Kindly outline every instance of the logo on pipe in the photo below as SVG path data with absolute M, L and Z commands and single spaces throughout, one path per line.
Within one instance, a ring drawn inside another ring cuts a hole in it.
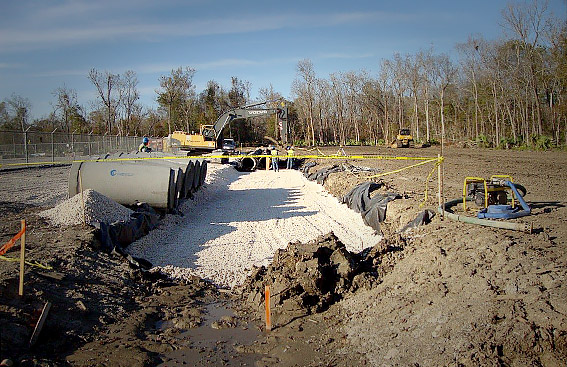
M 110 176 L 133 176 L 133 174 L 131 173 L 123 172 L 119 172 L 115 169 L 114 169 L 110 171 Z

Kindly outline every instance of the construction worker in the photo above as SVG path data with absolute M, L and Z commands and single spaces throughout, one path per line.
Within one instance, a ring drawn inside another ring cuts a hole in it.
M 293 146 L 288 146 L 286 149 L 288 157 L 287 160 L 287 164 L 286 168 L 289 169 L 293 169 L 294 162 L 294 158 L 293 157 L 294 153 Z
M 278 161 L 278 152 L 275 146 L 273 146 L 271 147 L 272 165 L 272 169 L 276 172 L 280 171 L 279 170 Z
M 149 138 L 144 136 L 142 144 L 141 143 L 138 149 L 139 152 L 151 152 L 152 149 L 148 146 L 149 142 Z

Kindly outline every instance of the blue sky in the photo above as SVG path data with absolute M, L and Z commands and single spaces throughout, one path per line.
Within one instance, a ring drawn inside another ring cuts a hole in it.
M 377 75 L 381 59 L 393 57 L 394 52 L 405 54 L 433 47 L 436 52 L 454 53 L 454 46 L 475 34 L 488 39 L 497 39 L 503 36 L 501 12 L 508 2 L 495 0 L 436 0 L 422 1 L 416 0 L 268 1 L 160 0 L 95 0 L 0 0 L 0 101 L 15 93 L 30 100 L 32 118 L 45 117 L 52 111 L 53 91 L 63 86 L 77 90 L 80 104 L 90 110 L 90 102 L 96 100 L 95 90 L 86 75 L 91 68 L 121 74 L 127 70 L 135 71 L 139 80 L 140 102 L 147 106 L 157 106 L 155 90 L 159 88 L 159 77 L 180 66 L 196 68 L 194 80 L 199 93 L 210 79 L 229 89 L 232 75 L 251 83 L 251 95 L 256 98 L 259 89 L 271 86 L 288 99 L 291 85 L 296 76 L 297 61 L 307 58 L 312 61 L 317 76 L 326 77 L 333 72 L 366 70 L 372 75 Z M 558 17 L 565 18 L 566 0 L 549 0 L 549 10 Z

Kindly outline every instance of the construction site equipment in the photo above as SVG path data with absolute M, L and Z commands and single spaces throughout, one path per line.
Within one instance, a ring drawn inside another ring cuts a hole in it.
M 190 133 L 182 131 L 175 131 L 168 137 L 170 145 L 186 151 L 212 151 L 223 146 L 222 132 L 225 126 L 233 121 L 250 118 L 264 116 L 271 114 L 276 113 L 278 118 L 278 122 L 282 131 L 282 140 L 287 141 L 287 133 L 289 129 L 287 122 L 287 106 L 281 106 L 277 108 L 258 108 L 257 106 L 266 104 L 268 102 L 262 102 L 254 104 L 233 108 L 220 115 L 214 124 L 210 125 L 201 125 L 199 133 Z
M 487 226 L 495 228 L 508 229 L 528 233 L 532 233 L 533 229 L 533 225 L 530 223 L 520 223 L 500 221 L 493 220 L 487 219 L 483 219 L 462 215 L 458 215 L 450 211 L 452 207 L 457 205 L 457 204 L 461 203 L 461 199 L 459 198 L 445 203 L 445 211 L 442 207 L 438 207 L 439 213 L 443 215 L 452 220 L 458 221 L 466 223 Z M 468 202 L 471 199 L 467 199 Z
M 401 148 L 406 147 L 413 148 L 415 147 L 415 143 L 412 135 L 409 129 L 400 129 L 398 135 L 397 135 L 395 140 L 391 143 L 392 148 Z
M 504 205 L 511 201 L 511 207 L 515 208 L 515 201 L 526 194 L 527 192 L 524 186 L 517 184 L 513 184 L 513 178 L 509 175 L 492 175 L 489 180 L 479 177 L 466 177 L 463 184 L 463 207 L 466 211 L 466 198 L 470 198 L 476 205 L 482 208 L 487 208 L 491 205 Z M 508 199 L 507 191 L 511 190 L 512 196 Z M 513 188 L 508 184 L 512 183 Z M 522 192 L 521 195 L 518 190 Z
M 525 201 L 522 196 L 519 192 L 515 184 L 510 181 L 504 181 L 502 184 L 510 188 L 513 194 L 516 198 L 520 204 L 521 208 L 513 205 L 503 204 L 493 204 L 479 211 L 478 218 L 510 219 L 525 216 L 531 214 L 531 209 Z
M 514 184 L 510 175 L 492 175 L 489 180 L 478 177 L 466 177 L 463 186 L 463 197 L 450 201 L 445 204 L 445 208 L 439 207 L 438 211 L 446 216 L 450 219 L 467 223 L 532 233 L 533 225 L 529 223 L 514 223 L 499 221 L 493 219 L 511 219 L 525 216 L 531 214 L 531 209 L 522 196 L 526 194 L 526 189 L 522 185 Z M 452 212 L 451 208 L 462 202 L 464 211 L 466 211 L 466 202 L 474 202 L 477 206 L 481 207 L 476 217 L 472 217 L 464 215 L 458 215 Z M 508 191 L 512 193 L 508 199 Z M 515 205 L 517 201 L 520 205 L 519 207 Z

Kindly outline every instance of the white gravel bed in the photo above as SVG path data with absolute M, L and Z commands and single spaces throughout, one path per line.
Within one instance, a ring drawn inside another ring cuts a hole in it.
M 112 223 L 118 221 L 128 221 L 130 215 L 133 211 L 125 207 L 100 193 L 91 189 L 88 189 L 62 202 L 53 208 L 40 212 L 39 215 L 49 220 L 49 222 L 55 225 L 62 226 L 78 225 L 83 223 L 83 207 L 84 209 L 84 216 L 86 224 L 90 225 L 96 222 L 101 222 Z
M 277 249 L 285 248 L 289 242 L 298 241 L 307 242 L 322 234 L 333 231 L 350 251 L 358 251 L 376 244 L 381 238 L 370 228 L 364 224 L 360 215 L 349 209 L 317 184 L 306 179 L 300 172 L 293 170 L 268 171 L 262 170 L 250 173 L 241 173 L 228 166 L 210 164 L 206 183 L 193 200 L 185 203 L 181 208 L 184 216 L 167 216 L 154 231 L 129 246 L 126 250 L 133 255 L 145 258 L 175 278 L 182 278 L 194 275 L 210 280 L 221 287 L 233 287 L 243 282 L 249 270 L 255 265 L 268 265 Z

